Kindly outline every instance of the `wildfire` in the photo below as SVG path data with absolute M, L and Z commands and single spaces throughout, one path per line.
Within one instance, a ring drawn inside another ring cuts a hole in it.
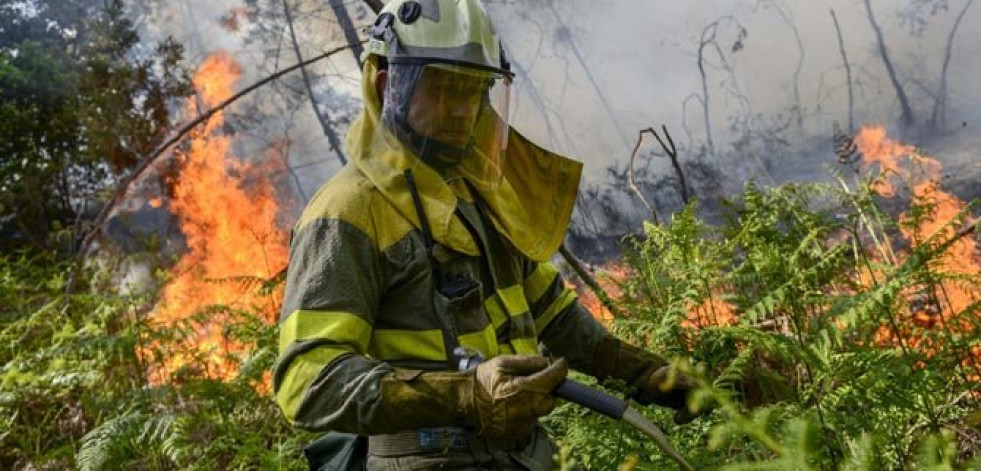
M 632 272 L 629 266 L 614 263 L 596 269 L 596 281 L 604 292 L 614 300 L 619 299 L 622 295 L 621 284 L 631 276 Z M 592 314 L 595 319 L 602 321 L 609 321 L 615 318 L 613 314 L 601 301 L 594 291 L 585 286 L 566 281 L 567 287 L 578 292 L 578 302 Z
M 232 156 L 232 140 L 221 132 L 224 121 L 222 113 L 218 113 L 205 124 L 191 133 L 187 149 L 176 152 L 179 170 L 172 180 L 172 197 L 166 204 L 178 220 L 187 244 L 187 252 L 170 271 L 172 279 L 167 283 L 151 316 L 151 324 L 163 326 L 193 325 L 196 330 L 188 337 L 180 340 L 180 349 L 157 343 L 153 347 L 163 348 L 167 353 L 161 364 L 150 369 L 150 382 L 158 384 L 168 381 L 176 371 L 191 369 L 195 374 L 215 379 L 230 379 L 236 374 L 239 358 L 248 348 L 230 339 L 224 330 L 235 310 L 258 312 L 269 322 L 274 322 L 280 301 L 279 295 L 262 296 L 235 279 L 266 280 L 277 274 L 287 263 L 287 245 L 284 231 L 279 228 L 276 219 L 279 212 L 275 190 L 268 177 L 273 163 L 247 164 Z M 201 101 L 189 100 L 186 110 L 190 117 L 216 105 L 231 96 L 241 69 L 228 53 L 216 53 L 205 60 L 192 80 Z M 200 321 L 184 324 L 195 317 Z
M 681 325 L 689 328 L 698 329 L 713 326 L 720 326 L 733 325 L 737 322 L 735 307 L 718 297 L 716 293 L 699 304 L 692 304 L 687 307 L 688 315 Z M 614 262 L 596 269 L 596 280 L 602 290 L 614 301 L 619 300 L 623 294 L 622 285 L 635 274 L 630 266 Z M 579 303 L 584 307 L 597 319 L 601 321 L 611 321 L 615 315 L 602 303 L 594 292 L 584 285 L 575 284 L 567 281 L 567 287 L 577 290 L 579 297 Z
M 737 319 L 734 306 L 716 296 L 712 296 L 701 303 L 697 305 L 690 305 L 688 309 L 688 318 L 681 323 L 682 326 L 695 329 L 699 329 L 714 326 L 727 326 L 737 324 Z
M 899 215 L 899 236 L 881 242 L 885 247 L 873 253 L 881 265 L 899 266 L 904 263 L 910 252 L 918 248 L 935 248 L 953 238 L 968 206 L 964 202 L 941 188 L 939 182 L 942 165 L 938 160 L 921 154 L 916 148 L 889 140 L 883 126 L 864 127 L 853 140 L 867 167 L 878 165 L 879 175 L 871 182 L 871 190 L 884 197 L 895 197 L 898 193 L 895 181 L 907 181 L 916 210 Z M 974 307 L 981 297 L 981 286 L 975 281 L 981 270 L 980 252 L 974 237 L 960 237 L 931 261 L 930 271 L 938 274 L 937 279 L 907 288 L 901 294 L 900 313 L 877 329 L 874 338 L 875 345 L 917 350 L 929 358 L 943 349 L 947 339 L 972 334 L 977 321 Z M 686 308 L 688 316 L 681 325 L 694 330 L 715 326 L 733 325 L 739 320 L 735 307 L 724 300 L 721 290 L 713 290 L 712 296 L 699 303 L 690 303 Z M 620 296 L 619 286 L 632 274 L 629 268 L 614 264 L 602 270 L 601 286 L 616 299 Z M 955 350 L 969 380 L 981 380 L 981 345 Z M 580 301 L 597 319 L 608 320 L 613 316 L 595 297 L 580 286 Z M 863 268 L 854 276 L 861 286 L 870 288 L 885 275 L 871 268 Z M 893 250 L 893 242 L 907 249 Z
M 950 222 L 959 220 L 965 212 L 966 203 L 940 188 L 939 177 L 942 166 L 938 160 L 921 154 L 913 147 L 889 141 L 883 127 L 865 127 L 854 139 L 867 164 L 879 164 L 880 174 L 872 188 L 882 196 L 891 197 L 897 194 L 891 180 L 901 179 L 911 183 L 911 198 L 923 209 L 916 214 L 906 213 L 900 216 L 900 232 L 912 250 L 932 243 L 934 247 L 954 236 L 958 226 Z M 947 274 L 944 279 L 937 280 L 929 286 L 914 287 L 905 293 L 905 304 L 910 314 L 907 322 L 898 321 L 897 326 L 882 326 L 877 333 L 875 341 L 881 345 L 906 346 L 919 350 L 931 357 L 943 344 L 943 336 L 930 335 L 939 331 L 951 336 L 972 332 L 974 323 L 965 315 L 971 315 L 969 307 L 980 298 L 981 288 L 975 283 L 951 280 L 949 276 L 976 277 L 981 271 L 975 239 L 968 237 L 961 237 L 936 258 L 931 266 L 934 271 Z M 972 351 L 965 352 L 964 366 L 978 368 L 979 348 L 975 347 Z M 872 274 L 864 274 L 861 279 L 867 286 Z M 905 254 L 900 253 L 894 263 L 901 263 Z

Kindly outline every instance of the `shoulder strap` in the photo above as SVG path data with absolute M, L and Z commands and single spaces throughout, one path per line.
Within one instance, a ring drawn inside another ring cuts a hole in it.
M 434 280 L 438 291 L 443 279 L 440 264 L 434 253 L 435 241 L 431 231 L 411 169 L 405 169 L 404 176 L 411 194 L 426 246 L 426 252 L 429 259 Z M 454 356 L 456 351 L 460 346 L 454 321 L 444 310 L 440 309 L 435 304 L 431 307 L 440 320 L 445 350 L 447 354 L 447 364 L 452 369 L 456 369 L 457 362 Z

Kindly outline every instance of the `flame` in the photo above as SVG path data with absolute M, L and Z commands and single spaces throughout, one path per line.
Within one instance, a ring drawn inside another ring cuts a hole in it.
M 900 144 L 888 140 L 883 126 L 864 127 L 855 138 L 855 142 L 866 164 L 879 164 L 880 174 L 873 183 L 872 189 L 882 196 L 893 197 L 897 191 L 891 180 L 904 180 L 911 183 L 911 197 L 922 209 L 918 214 L 904 213 L 899 216 L 900 233 L 912 249 L 923 247 L 935 248 L 955 235 L 958 225 L 950 223 L 960 219 L 965 212 L 966 203 L 940 188 L 939 177 L 942 166 L 938 160 L 921 154 L 912 146 Z M 930 358 L 944 347 L 945 334 L 952 336 L 971 333 L 974 329 L 969 307 L 981 297 L 981 287 L 976 283 L 943 279 L 930 286 L 911 287 L 903 292 L 903 306 L 910 314 L 904 319 L 894 319 L 891 325 L 882 325 L 875 334 L 875 343 L 883 346 L 916 348 Z M 977 243 L 972 237 L 961 237 L 932 261 L 931 270 L 970 279 L 981 273 Z M 962 365 L 975 371 L 980 367 L 981 347 L 975 347 L 963 353 Z M 859 281 L 870 287 L 877 273 L 860 273 Z M 892 263 L 901 264 L 907 253 L 900 252 Z
M 230 279 L 266 280 L 280 272 L 287 264 L 287 240 L 276 220 L 279 210 L 275 189 L 267 177 L 272 169 L 273 159 L 265 163 L 249 164 L 232 157 L 232 140 L 220 132 L 224 123 L 223 113 L 219 113 L 190 134 L 188 147 L 176 153 L 179 170 L 172 182 L 172 197 L 168 206 L 176 216 L 187 243 L 187 253 L 169 270 L 172 278 L 164 288 L 150 318 L 152 325 L 178 326 L 195 316 L 205 316 L 206 322 L 192 323 L 197 328 L 189 337 L 181 340 L 182 348 L 167 349 L 168 353 L 162 364 L 150 368 L 150 380 L 154 385 L 166 382 L 177 371 L 190 369 L 202 376 L 214 379 L 229 379 L 235 376 L 240 356 L 250 348 L 230 339 L 223 329 L 231 320 L 230 308 L 258 312 L 268 322 L 274 322 L 281 299 L 281 295 L 263 296 Z M 190 117 L 213 107 L 232 95 L 241 70 L 230 54 L 219 52 L 207 58 L 192 79 L 200 101 L 190 100 L 186 110 Z M 208 309 L 218 304 L 229 309 Z
M 902 291 L 899 315 L 878 327 L 873 336 L 875 346 L 916 349 L 929 359 L 945 348 L 948 338 L 972 334 L 976 320 L 973 308 L 981 297 L 981 286 L 975 281 L 981 270 L 981 251 L 973 237 L 960 237 L 931 261 L 930 271 L 946 275 L 927 286 L 912 286 Z M 878 166 L 879 174 L 872 180 L 870 190 L 884 197 L 894 197 L 899 193 L 895 181 L 909 182 L 911 196 L 918 210 L 899 215 L 900 235 L 907 250 L 893 250 L 891 240 L 883 241 L 888 247 L 872 255 L 883 265 L 900 266 L 912 250 L 919 248 L 937 248 L 956 234 L 958 221 L 966 214 L 967 204 L 941 188 L 939 182 L 942 165 L 938 160 L 922 154 L 914 147 L 889 140 L 883 126 L 869 126 L 862 129 L 854 139 L 866 167 Z M 722 298 L 723 289 L 713 289 L 710 297 L 698 303 L 691 303 L 687 306 L 688 318 L 682 322 L 683 326 L 696 330 L 708 327 L 732 325 L 739 321 L 735 307 Z M 981 380 L 981 346 L 974 345 L 954 352 L 961 360 L 965 377 L 971 381 Z M 601 279 L 601 285 L 615 300 L 621 296 L 619 286 L 632 273 L 628 267 L 613 264 L 602 269 L 607 279 Z M 575 285 L 580 294 L 580 303 L 598 319 L 611 320 L 612 315 L 585 286 Z M 859 286 L 870 289 L 885 277 L 884 269 L 862 266 L 854 276 Z
M 632 269 L 627 265 L 616 263 L 610 263 L 595 270 L 596 274 L 595 280 L 603 291 L 614 301 L 620 299 L 623 294 L 621 286 L 633 273 Z M 599 321 L 608 322 L 614 318 L 614 314 L 606 307 L 593 290 L 584 284 L 572 283 L 566 280 L 566 287 L 577 291 L 579 304 L 585 308 Z
M 715 326 L 730 326 L 737 323 L 737 319 L 734 306 L 714 295 L 696 305 L 690 304 L 687 310 L 689 315 L 681 324 L 682 326 L 694 329 L 698 329 Z
M 737 323 L 735 307 L 729 303 L 719 298 L 720 292 L 715 292 L 712 296 L 698 304 L 690 304 L 687 309 L 688 317 L 681 322 L 682 326 L 694 329 L 699 329 L 712 326 L 722 326 L 733 325 Z M 623 295 L 622 285 L 636 273 L 629 265 L 614 262 L 600 267 L 596 271 L 596 280 L 604 292 L 614 301 L 620 300 Z M 591 313 L 595 319 L 607 322 L 614 319 L 614 314 L 602 303 L 594 292 L 586 286 L 566 281 L 568 288 L 578 291 L 579 303 Z

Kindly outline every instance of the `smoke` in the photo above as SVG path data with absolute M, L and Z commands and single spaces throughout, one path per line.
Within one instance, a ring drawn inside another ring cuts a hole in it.
M 707 26 L 717 21 L 713 43 L 703 49 L 712 129 L 716 148 L 722 153 L 739 134 L 730 126 L 734 117 L 760 119 L 759 128 L 766 119 L 790 119 L 791 125 L 784 134 L 794 151 L 813 146 L 814 136 L 825 138 L 829 160 L 832 122 L 848 123 L 848 90 L 831 9 L 835 9 L 852 72 L 856 126 L 867 123 L 895 123 L 900 108 L 885 69 L 862 1 L 850 0 L 822 2 L 792 1 L 746 1 L 660 2 L 563 0 L 492 2 L 490 8 L 513 57 L 528 72 L 519 85 L 517 127 L 528 131 L 537 141 L 584 160 L 592 180 L 605 176 L 601 170 L 613 160 L 626 161 L 640 129 L 665 123 L 680 142 L 689 141 L 685 128 L 691 129 L 693 145 L 706 139 L 701 103 L 702 83 L 698 65 L 698 50 Z M 902 11 L 916 0 L 901 2 L 873 2 L 875 17 L 883 29 L 887 47 L 920 122 L 929 120 L 950 30 L 965 2 L 951 0 L 948 10 L 922 12 L 926 24 L 918 34 L 911 33 L 917 24 L 902 20 Z M 974 6 L 965 16 L 956 36 L 948 78 L 951 123 L 977 122 L 981 93 L 977 79 L 981 49 L 981 8 Z M 735 167 L 743 164 L 722 160 L 716 164 Z M 798 127 L 797 106 L 803 119 Z M 545 112 L 535 102 L 547 104 Z
M 614 0 L 487 0 L 487 4 L 519 73 L 514 100 L 514 126 L 543 146 L 584 161 L 587 184 L 604 184 L 610 164 L 626 165 L 640 129 L 666 124 L 682 151 L 681 158 L 717 167 L 737 182 L 750 177 L 772 177 L 772 181 L 816 178 L 835 160 L 831 148 L 832 123 L 849 124 L 848 88 L 831 9 L 837 14 L 852 74 L 855 125 L 880 122 L 895 128 L 901 112 L 861 0 L 806 1 L 802 0 L 708 0 L 697 2 Z M 283 25 L 268 19 L 280 1 L 252 2 L 260 11 L 241 30 L 231 30 L 221 20 L 244 4 L 235 0 L 200 2 L 181 0 L 156 7 L 146 27 L 150 37 L 172 34 L 185 43 L 193 63 L 216 49 L 230 50 L 244 65 L 244 84 L 295 61 Z M 872 3 L 899 78 L 912 102 L 921 131 L 930 119 L 949 33 L 966 0 L 904 0 Z M 268 141 L 275 135 L 287 135 L 292 145 L 290 163 L 298 167 L 303 193 L 310 194 L 339 167 L 308 104 L 266 98 L 261 106 L 268 119 L 249 131 Z M 981 123 L 981 86 L 975 78 L 981 75 L 981 5 L 967 11 L 958 31 L 948 73 L 949 115 L 946 146 L 966 141 Z M 315 87 L 325 109 L 358 106 L 358 71 L 352 57 L 339 58 L 313 68 Z M 295 18 L 304 53 L 308 56 L 344 42 L 323 2 L 293 1 L 302 12 Z M 714 155 L 706 151 L 707 137 L 698 56 L 700 44 L 709 37 L 702 50 Z M 346 2 L 358 26 L 372 22 L 359 2 Z M 666 158 L 655 160 L 651 172 L 670 172 Z M 648 138 L 639 153 L 646 159 L 658 147 Z M 914 137 L 927 144 L 938 142 L 937 133 L 919 133 Z M 909 7 L 918 5 L 924 24 L 909 20 Z M 347 121 L 339 118 L 338 134 L 345 135 Z M 302 84 L 296 76 L 288 85 L 302 92 Z M 261 27 L 278 34 L 249 35 Z M 948 4 L 933 15 L 929 4 Z M 780 146 L 760 145 L 767 136 Z

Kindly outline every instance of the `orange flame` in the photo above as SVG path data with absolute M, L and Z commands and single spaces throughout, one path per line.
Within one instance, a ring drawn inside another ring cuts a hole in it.
M 704 300 L 698 305 L 691 305 L 688 309 L 689 314 L 687 319 L 681 322 L 681 326 L 696 329 L 717 326 L 730 326 L 737 323 L 737 319 L 734 306 L 716 296 Z
M 632 274 L 631 268 L 626 265 L 611 263 L 596 270 L 595 280 L 602 290 L 613 300 L 621 299 L 622 293 L 621 284 L 627 280 Z M 615 315 L 606 307 L 593 290 L 584 284 L 578 284 L 567 281 L 565 286 L 578 292 L 578 302 L 592 314 L 594 318 L 600 321 L 611 321 Z
M 196 374 L 215 379 L 231 379 L 236 373 L 240 356 L 249 348 L 230 339 L 223 329 L 230 320 L 229 308 L 259 313 L 266 321 L 274 322 L 281 299 L 279 295 L 262 296 L 229 279 L 242 278 L 265 280 L 277 274 L 287 263 L 286 233 L 279 228 L 276 219 L 279 212 L 275 190 L 267 177 L 272 169 L 272 163 L 248 164 L 232 157 L 230 137 L 222 135 L 223 115 L 220 111 L 204 125 L 191 133 L 188 148 L 178 152 L 179 174 L 172 181 L 173 195 L 168 207 L 176 216 L 186 240 L 188 251 L 171 270 L 172 279 L 167 283 L 151 316 L 151 323 L 163 326 L 176 326 L 196 315 L 205 316 L 206 321 L 194 324 L 198 329 L 183 341 L 183 349 L 168 349 L 162 365 L 151 367 L 150 382 L 156 384 L 166 382 L 177 371 L 190 369 Z M 231 96 L 242 70 L 228 53 L 216 53 L 205 60 L 193 79 L 200 101 L 190 100 L 186 110 L 191 117 L 198 114 L 198 106 L 208 110 Z M 209 309 L 217 304 L 229 309 Z
M 713 326 L 724 326 L 737 324 L 737 319 L 734 306 L 716 296 L 712 296 L 697 305 L 692 304 L 688 308 L 688 317 L 680 324 L 687 328 L 698 329 Z M 601 267 L 597 271 L 596 281 L 612 300 L 617 301 L 623 296 L 622 284 L 635 274 L 630 266 L 614 262 Z M 579 297 L 579 303 L 591 313 L 594 318 L 603 321 L 611 321 L 614 317 L 613 313 L 603 304 L 592 290 L 585 286 L 567 282 L 569 288 L 577 290 Z
M 932 261 L 931 270 L 961 278 L 937 280 L 932 286 L 911 287 L 903 292 L 902 307 L 909 314 L 903 314 L 878 328 L 874 337 L 875 344 L 884 347 L 901 347 L 915 349 L 931 357 L 945 347 L 945 337 L 972 333 L 976 322 L 971 308 L 981 297 L 981 285 L 974 281 L 981 271 L 981 253 L 974 238 L 961 237 Z M 967 206 L 963 201 L 940 188 L 939 179 L 942 166 L 937 160 L 919 153 L 916 148 L 889 140 L 882 126 L 870 126 L 860 130 L 854 141 L 867 166 L 878 164 L 879 174 L 872 182 L 871 189 L 882 196 L 893 197 L 898 193 L 894 181 L 900 180 L 910 182 L 912 199 L 921 209 L 915 214 L 901 214 L 899 218 L 901 235 L 911 249 L 942 243 L 953 237 L 957 228 L 955 222 L 964 215 Z M 722 293 L 713 291 L 713 296 L 699 303 L 688 306 L 688 318 L 681 324 L 693 329 L 736 324 L 738 317 L 735 307 L 718 296 Z M 975 381 L 981 380 L 981 346 L 972 346 L 955 353 L 961 356 L 966 378 Z M 598 319 L 609 320 L 613 316 L 592 294 L 579 285 L 580 301 Z M 614 264 L 603 269 L 617 284 L 601 283 L 616 298 L 620 297 L 619 285 L 631 273 L 629 268 Z M 863 267 L 854 275 L 861 286 L 870 287 L 882 278 L 883 273 Z M 881 254 L 882 262 L 902 264 L 909 251 L 894 253 L 891 249 Z
M 936 159 L 918 153 L 914 147 L 893 142 L 887 139 L 884 127 L 864 127 L 855 138 L 855 142 L 866 163 L 878 163 L 881 173 L 871 188 L 882 196 L 895 197 L 896 189 L 891 180 L 902 179 L 911 182 L 911 197 L 924 209 L 918 214 L 903 214 L 899 217 L 901 234 L 913 248 L 939 244 L 953 237 L 958 227 L 950 223 L 959 219 L 964 213 L 967 204 L 939 187 L 939 177 L 942 166 Z M 931 286 L 911 288 L 905 292 L 904 306 L 910 313 L 908 319 L 900 319 L 891 326 L 883 326 L 876 332 L 875 343 L 885 346 L 907 346 L 932 356 L 943 347 L 944 337 L 936 332 L 954 335 L 968 333 L 973 330 L 973 322 L 963 317 L 970 314 L 967 309 L 981 297 L 981 288 L 976 283 L 962 282 L 945 279 L 938 281 Z M 961 237 L 933 261 L 931 268 L 942 273 L 975 277 L 981 272 L 976 241 L 969 237 Z M 977 370 L 981 365 L 978 361 L 978 347 L 964 353 L 964 366 Z M 871 286 L 872 273 L 862 273 L 859 280 Z

